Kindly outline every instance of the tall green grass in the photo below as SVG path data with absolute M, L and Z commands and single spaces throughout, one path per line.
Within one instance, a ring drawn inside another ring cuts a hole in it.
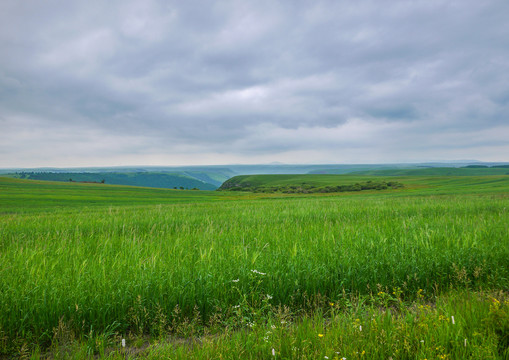
M 155 335 L 173 329 L 192 318 L 199 311 L 201 321 L 205 323 L 218 314 L 225 318 L 234 316 L 236 307 L 242 304 L 261 309 L 268 294 L 273 305 L 283 305 L 297 312 L 312 309 L 320 298 L 334 301 L 345 294 L 364 295 L 397 290 L 403 300 L 413 300 L 420 289 L 426 294 L 437 294 L 453 289 L 508 289 L 509 269 L 509 200 L 505 195 L 469 195 L 390 197 L 371 196 L 343 197 L 318 197 L 210 202 L 140 206 L 118 206 L 89 208 L 72 211 L 68 209 L 3 215 L 0 224 L 0 333 L 10 345 L 23 340 L 47 346 L 51 343 L 60 321 L 77 334 L 111 331 L 119 333 L 137 332 Z

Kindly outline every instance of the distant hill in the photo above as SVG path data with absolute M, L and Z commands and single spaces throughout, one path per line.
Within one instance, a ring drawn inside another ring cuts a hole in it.
M 293 174 L 289 175 L 251 175 L 237 176 L 230 179 L 221 185 L 218 191 L 244 191 L 270 193 L 321 193 L 344 192 L 368 190 L 380 190 L 402 188 L 403 184 L 397 181 L 373 180 L 368 178 L 350 177 L 342 175 L 320 174 Z
M 492 175 L 509 175 L 509 169 L 501 166 L 493 167 L 467 166 L 469 167 L 437 167 L 413 169 L 394 169 L 372 170 L 352 172 L 351 175 L 361 175 L 384 176 L 462 176 L 469 176 Z
M 207 190 L 215 190 L 217 186 L 189 176 L 181 174 L 162 173 L 150 172 L 134 172 L 124 173 L 106 172 L 88 173 L 82 172 L 78 173 L 62 172 L 58 173 L 50 172 L 21 172 L 15 176 L 24 179 L 39 180 L 62 181 L 85 182 L 93 182 L 120 185 L 125 185 L 149 187 L 160 188 L 177 188 Z
M 78 181 L 87 181 L 100 182 L 104 179 L 106 183 L 111 184 L 166 188 L 195 188 L 208 190 L 218 188 L 227 180 L 235 176 L 242 175 L 271 174 L 281 175 L 298 174 L 351 174 L 381 176 L 426 175 L 480 175 L 499 174 L 506 175 L 509 171 L 509 163 L 486 163 L 475 161 L 460 161 L 444 163 L 431 162 L 427 163 L 399 164 L 302 164 L 295 165 L 278 163 L 253 165 L 221 165 L 187 166 L 130 166 L 108 167 L 54 168 L 16 169 L 0 169 L 0 174 L 16 177 L 22 176 L 45 180 L 68 181 L 70 177 Z
M 197 179 L 206 183 L 213 184 L 216 188 L 220 186 L 223 182 L 234 175 L 234 173 L 230 171 L 209 171 L 205 170 L 199 170 L 183 171 L 182 174 L 187 176 L 193 178 Z M 224 169 L 227 170 L 229 169 Z
M 59 168 L 10 169 L 0 169 L 0 174 L 8 175 L 19 174 L 38 174 L 39 177 L 44 176 L 39 180 L 50 180 L 53 178 L 58 178 L 61 182 L 63 177 L 56 177 L 55 175 L 39 175 L 42 174 L 87 174 L 94 179 L 89 181 L 100 181 L 105 178 L 110 177 L 106 182 L 111 184 L 143 186 L 165 188 L 179 186 L 187 187 L 192 186 L 201 189 L 205 186 L 200 183 L 212 184 L 214 190 L 226 180 L 238 174 L 227 168 L 220 166 L 182 166 L 178 167 L 158 166 L 138 166 L 132 167 L 128 166 L 126 167 L 107 167 Z M 198 181 L 198 183 L 191 184 L 188 180 L 190 178 Z M 91 174 L 104 174 L 101 178 Z M 167 179 L 162 179 L 161 174 L 167 175 Z M 125 184 L 127 175 L 129 184 Z M 148 174 L 160 174 L 158 175 L 146 175 Z M 179 175 L 182 178 L 174 178 Z M 133 178 L 133 174 L 135 174 L 136 179 Z M 206 190 L 210 190 L 208 186 Z

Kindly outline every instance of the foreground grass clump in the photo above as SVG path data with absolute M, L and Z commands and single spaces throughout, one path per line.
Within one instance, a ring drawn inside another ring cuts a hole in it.
M 422 359 L 506 359 L 509 355 L 508 341 L 509 323 L 509 302 L 506 294 L 498 294 L 498 297 L 461 292 L 439 297 L 436 303 L 416 302 L 412 304 L 402 304 L 397 308 L 389 308 L 361 305 L 363 298 L 349 303 L 350 307 L 345 309 L 344 304 L 330 303 L 330 309 L 295 319 L 283 310 L 277 311 L 264 322 L 253 324 L 250 331 L 229 333 L 217 339 L 209 338 L 194 344 L 156 343 L 144 353 L 148 359 L 155 359 L 165 355 L 171 358 L 194 359 L 215 358 L 234 359 L 238 358 L 255 359 Z
M 86 359 L 91 357 L 93 346 L 101 358 L 116 359 L 134 358 L 151 359 L 349 359 L 507 359 L 509 355 L 509 299 L 507 293 L 474 293 L 463 291 L 453 291 L 437 297 L 434 303 L 423 301 L 419 291 L 416 302 L 403 303 L 395 291 L 392 295 L 396 303 L 390 307 L 385 307 L 387 294 L 383 292 L 375 293 L 371 298 L 344 296 L 306 314 L 294 314 L 286 307 L 274 307 L 266 300 L 267 311 L 261 313 L 248 307 L 241 306 L 219 334 L 211 335 L 206 331 L 211 329 L 199 323 L 187 323 L 187 329 L 196 336 L 186 338 L 177 336 L 152 338 L 148 343 L 146 338 L 133 336 L 125 338 L 120 334 L 114 334 L 108 338 L 98 337 L 91 343 L 90 339 L 69 341 L 66 337 L 65 326 L 61 326 L 50 351 L 45 353 L 35 352 L 33 359 L 49 357 L 56 359 L 63 358 Z M 239 329 L 236 325 L 243 322 L 245 316 L 252 317 L 248 327 Z M 122 338 L 127 346 L 122 347 Z

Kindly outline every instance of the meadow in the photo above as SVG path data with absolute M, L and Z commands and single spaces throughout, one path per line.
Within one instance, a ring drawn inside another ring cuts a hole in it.
M 400 176 L 393 178 L 406 186 L 400 189 L 332 194 L 262 194 L 154 189 L 94 184 L 58 183 L 0 178 L 0 354 L 33 358 L 141 357 L 146 358 L 251 358 L 340 358 L 446 359 L 507 358 L 509 342 L 509 176 Z M 368 176 L 327 175 L 345 183 L 374 179 Z M 320 182 L 325 181 L 322 175 L 307 175 L 312 176 Z M 127 347 L 121 347 L 121 339 L 127 339 Z

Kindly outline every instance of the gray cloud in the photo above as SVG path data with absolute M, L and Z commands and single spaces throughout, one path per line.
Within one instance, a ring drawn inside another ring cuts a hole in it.
M 504 1 L 363 1 L 355 4 L 345 1 L 262 1 L 258 2 L 148 1 L 75 2 L 5 0 L 0 5 L 0 45 L 4 52 L 0 60 L 0 166 L 42 166 L 209 163 L 283 161 L 290 162 L 384 162 L 474 158 L 495 161 L 507 160 L 509 144 L 509 25 L 506 20 L 509 4 Z

